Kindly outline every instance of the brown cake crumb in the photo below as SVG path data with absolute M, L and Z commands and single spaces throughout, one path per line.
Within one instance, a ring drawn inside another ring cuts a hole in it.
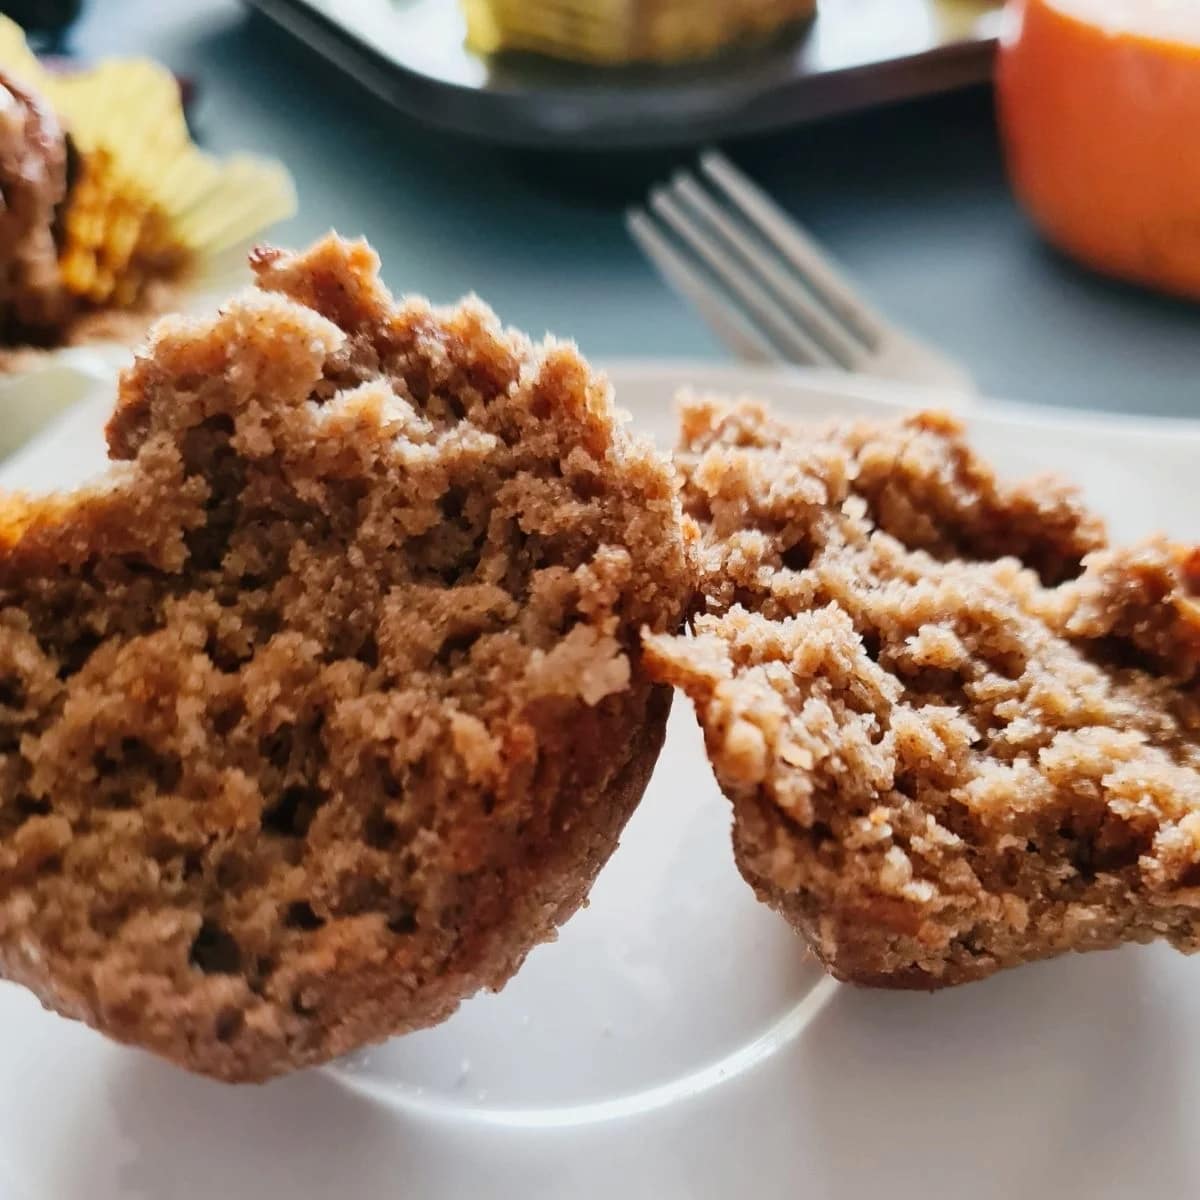
M 674 631 L 692 594 L 673 476 L 663 460 L 619 428 L 606 384 L 566 345 L 533 346 L 473 300 L 448 311 L 386 294 L 370 248 L 330 237 L 299 256 L 265 249 L 253 261 L 259 284 L 209 321 L 164 320 L 123 380 L 107 438 L 117 466 L 103 483 L 65 496 L 10 498 L 0 512 L 0 973 L 33 989 L 49 1007 L 199 1071 L 227 1080 L 258 1080 L 442 1020 L 478 988 L 499 988 L 581 903 L 643 791 L 663 737 L 670 690 L 650 683 L 640 662 L 639 630 Z
M 691 637 L 663 635 L 647 639 L 650 672 L 686 691 L 696 705 L 719 782 L 733 803 L 736 861 L 760 898 L 788 917 L 835 976 L 855 983 L 930 989 L 986 976 L 1003 967 L 1059 953 L 1162 938 L 1186 952 L 1200 944 L 1200 554 L 1155 539 L 1129 551 L 1108 548 L 1103 528 L 1068 487 L 1049 479 L 1005 485 L 969 449 L 955 420 L 931 413 L 887 424 L 786 425 L 757 404 L 692 399 L 683 406 L 684 510 L 701 529 L 701 587 L 708 601 Z

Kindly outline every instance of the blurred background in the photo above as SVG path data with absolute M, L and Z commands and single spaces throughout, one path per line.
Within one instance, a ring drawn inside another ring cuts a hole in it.
M 590 356 L 722 359 L 732 356 L 687 303 L 665 285 L 628 235 L 624 211 L 713 141 L 826 248 L 881 311 L 962 363 L 989 397 L 1179 417 L 1200 412 L 1200 308 L 1194 302 L 1094 274 L 1047 245 L 1013 195 L 998 134 L 991 78 L 1000 17 L 995 4 L 922 0 L 830 0 L 811 24 L 696 65 L 597 67 L 521 53 L 490 59 L 463 49 L 464 17 L 453 0 L 180 0 L 87 0 L 82 4 L 9 4 L 15 18 L 58 28 L 38 44 L 87 63 L 109 56 L 148 55 L 195 87 L 190 119 L 198 141 L 213 152 L 248 150 L 283 160 L 296 180 L 299 208 L 271 237 L 297 245 L 330 228 L 366 236 L 380 253 L 389 286 L 447 301 L 477 291 L 514 325 L 573 337 Z M 1172 151 L 1194 159 L 1199 138 Z

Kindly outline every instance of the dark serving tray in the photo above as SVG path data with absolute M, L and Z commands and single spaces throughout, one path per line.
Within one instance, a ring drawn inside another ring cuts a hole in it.
M 679 145 L 770 130 L 805 121 L 986 81 L 990 73 L 999 14 L 993 0 L 820 0 L 819 14 L 807 28 L 701 63 L 669 68 L 591 68 L 518 54 L 483 60 L 463 47 L 464 26 L 456 0 L 246 0 L 252 6 L 348 72 L 401 111 L 435 126 L 499 143 L 550 148 L 609 149 Z

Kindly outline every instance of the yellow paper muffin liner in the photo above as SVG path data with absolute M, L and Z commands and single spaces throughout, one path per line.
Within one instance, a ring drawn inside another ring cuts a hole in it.
M 163 311 L 195 312 L 210 309 L 247 282 L 246 253 L 271 225 L 294 214 L 297 199 L 291 177 L 281 164 L 247 155 L 221 160 L 199 150 L 191 140 L 176 79 L 160 65 L 144 60 L 110 61 L 71 75 L 48 71 L 30 51 L 20 26 L 0 16 L 0 72 L 37 91 L 56 112 L 76 151 L 76 174 L 63 211 L 58 267 L 63 287 L 79 300 L 80 316 L 67 332 L 68 345 L 48 350 L 22 346 L 0 346 L 0 459 L 10 454 L 63 411 L 102 385 L 107 391 L 156 316 Z
M 462 0 L 467 20 L 469 46 L 481 55 L 516 49 L 603 66 L 639 62 L 666 63 L 707 56 L 744 37 L 767 34 L 813 15 L 817 0 L 572 0 Z

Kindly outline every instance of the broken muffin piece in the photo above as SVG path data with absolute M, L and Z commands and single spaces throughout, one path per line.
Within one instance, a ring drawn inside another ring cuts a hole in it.
M 759 897 L 791 920 L 834 976 L 860 984 L 930 989 L 981 978 L 1003 967 L 1064 952 L 1163 938 L 1185 952 L 1200 945 L 1200 556 L 1157 540 L 1128 551 L 1107 548 L 1103 527 L 1069 488 L 1048 479 L 1007 486 L 968 448 L 957 422 L 933 413 L 882 424 L 786 425 L 757 404 L 692 399 L 683 406 L 684 512 L 701 527 L 701 588 L 708 604 L 691 637 L 660 635 L 646 641 L 650 673 L 683 689 L 695 703 L 718 779 L 734 806 L 734 848 L 740 869 Z
M 330 237 L 299 256 L 266 249 L 255 256 L 256 286 L 209 321 L 165 320 L 123 380 L 107 438 L 117 466 L 104 482 L 68 495 L 10 498 L 0 513 L 0 974 L 33 989 L 48 1007 L 198 1071 L 226 1080 L 261 1080 L 442 1019 L 479 988 L 499 988 L 582 902 L 642 793 L 662 742 L 670 692 L 644 674 L 638 632 L 677 630 L 693 589 L 671 470 L 619 427 L 607 387 L 567 345 L 533 346 L 473 300 L 448 311 L 387 295 L 370 248 Z

